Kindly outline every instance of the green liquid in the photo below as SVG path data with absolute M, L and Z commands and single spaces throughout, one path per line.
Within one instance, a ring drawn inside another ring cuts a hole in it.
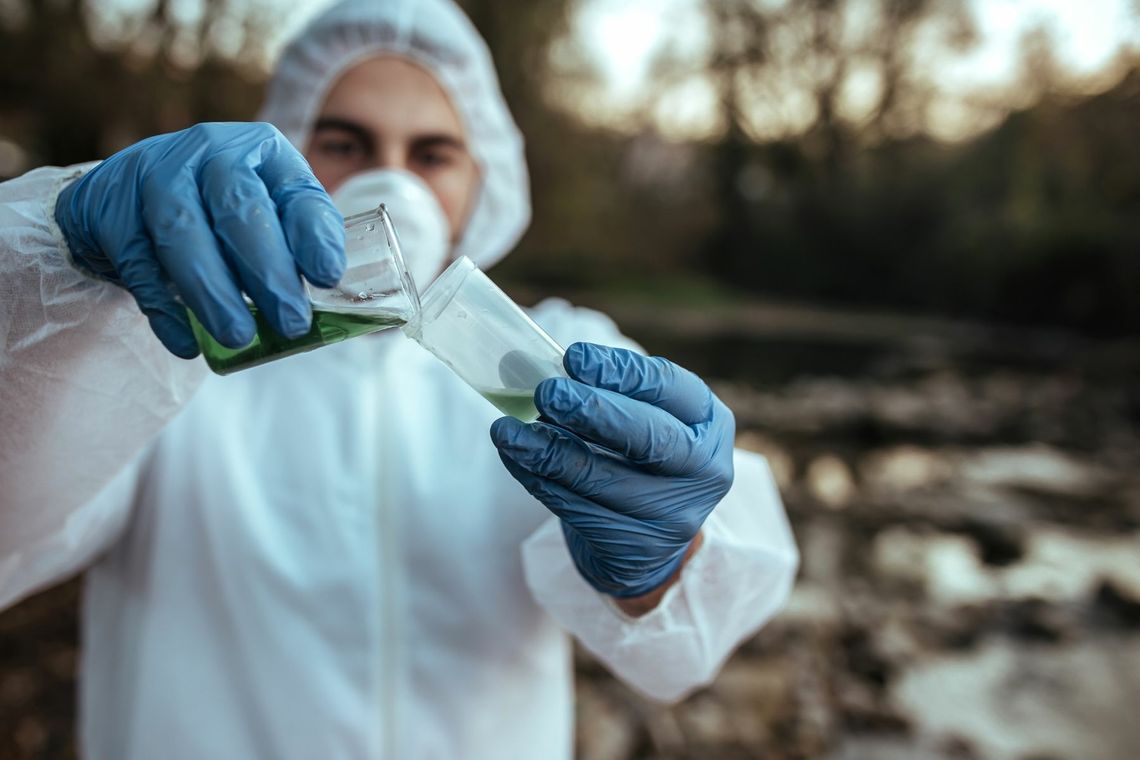
M 215 373 L 223 375 L 310 350 L 340 342 L 348 338 L 375 332 L 404 324 L 406 320 L 390 315 L 331 312 L 313 309 L 311 330 L 302 337 L 291 339 L 285 338 L 276 333 L 256 306 L 250 305 L 249 309 L 256 323 L 256 332 L 252 342 L 241 348 L 233 349 L 222 346 L 206 330 L 190 311 L 190 319 L 195 337 L 209 366 Z
M 527 423 L 535 421 L 539 415 L 534 403 L 534 390 L 502 389 L 494 390 L 479 390 L 480 394 L 494 405 L 504 414 L 515 418 Z

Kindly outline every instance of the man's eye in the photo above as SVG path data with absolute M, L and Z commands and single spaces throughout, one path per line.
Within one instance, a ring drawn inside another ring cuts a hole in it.
M 451 151 L 443 150 L 427 150 L 416 153 L 415 159 L 421 166 L 429 168 L 440 168 L 448 166 L 454 162 L 454 157 Z
M 325 140 L 320 143 L 319 148 L 322 153 L 332 157 L 344 159 L 357 157 L 363 154 L 363 148 L 358 142 L 349 140 Z

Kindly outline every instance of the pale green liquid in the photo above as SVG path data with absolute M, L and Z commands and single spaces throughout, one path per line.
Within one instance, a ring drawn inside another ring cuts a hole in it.
M 348 314 L 313 309 L 311 329 L 306 335 L 291 340 L 278 335 L 270 326 L 256 306 L 250 305 L 249 309 L 256 323 L 256 333 L 249 345 L 236 349 L 224 347 L 214 339 L 190 312 L 190 320 L 196 340 L 208 365 L 215 373 L 223 375 L 342 341 L 348 338 L 375 332 L 404 324 L 405 320 L 389 315 Z
M 496 389 L 494 390 L 479 390 L 480 394 L 494 405 L 504 414 L 515 418 L 527 423 L 535 421 L 539 416 L 533 400 L 534 390 Z

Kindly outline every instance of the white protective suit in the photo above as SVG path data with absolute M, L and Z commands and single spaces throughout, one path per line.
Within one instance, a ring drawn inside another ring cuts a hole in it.
M 127 292 L 71 269 L 53 211 L 57 191 L 87 167 L 39 169 L 0 187 L 0 608 L 86 567 L 80 709 L 83 755 L 98 760 L 388 758 L 566 758 L 573 751 L 571 633 L 621 677 L 647 695 L 670 701 L 711 680 L 730 651 L 782 607 L 798 558 L 769 470 L 762 458 L 737 451 L 735 485 L 704 526 L 705 541 L 655 611 L 630 619 L 578 577 L 556 520 L 503 469 L 487 431 L 499 413 L 421 348 L 396 333 L 365 337 L 224 378 L 165 353 Z M 527 222 L 528 204 L 521 141 L 503 103 L 485 47 L 461 12 L 440 0 L 413 4 L 368 1 L 344 3 L 321 18 L 284 54 L 264 113 L 299 145 L 329 83 L 359 58 L 383 50 L 410 56 L 433 71 L 457 104 L 484 175 L 480 199 L 459 249 L 487 267 L 513 244 Z M 577 339 L 630 347 L 608 318 L 552 299 L 531 313 L 563 346 Z

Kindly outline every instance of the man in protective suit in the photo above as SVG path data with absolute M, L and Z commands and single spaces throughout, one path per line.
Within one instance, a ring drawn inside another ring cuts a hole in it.
M 223 345 L 242 346 L 254 335 L 244 291 L 283 336 L 304 334 L 311 318 L 301 279 L 331 287 L 344 271 L 342 215 L 388 197 L 408 199 L 395 223 L 420 244 L 407 246 L 420 285 L 461 254 L 487 269 L 510 250 L 530 219 L 522 141 L 504 104 L 485 44 L 450 0 L 347 0 L 325 12 L 286 49 L 271 81 L 261 123 L 201 125 L 143 141 L 99 163 L 32 171 L 0 188 L 0 608 L 84 568 L 81 740 L 84 757 L 113 760 L 168 758 L 568 758 L 573 747 L 571 634 L 632 687 L 658 700 L 675 700 L 712 679 L 732 649 L 783 606 L 798 558 L 770 472 L 761 457 L 733 449 L 733 416 L 695 375 L 661 358 L 646 358 L 604 315 L 548 299 L 530 313 L 564 347 L 568 378 L 545 381 L 535 393 L 542 420 L 529 425 L 504 417 L 427 352 L 395 331 L 364 337 L 222 378 L 207 373 L 190 332 L 186 306 Z

